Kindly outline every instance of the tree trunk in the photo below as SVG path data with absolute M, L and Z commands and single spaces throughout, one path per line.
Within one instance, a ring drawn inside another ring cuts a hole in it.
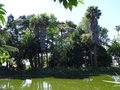
M 94 48 L 94 66 L 97 67 L 98 66 L 97 63 L 97 45 L 95 43 Z
M 93 66 L 93 60 L 92 55 L 93 57 L 92 52 L 92 50 L 90 50 L 90 58 L 92 68 Z
M 49 62 L 48 59 L 48 42 L 46 45 L 45 58 L 46 56 L 46 66 L 47 68 L 49 64 L 47 63 Z
M 37 56 L 38 67 L 40 67 L 41 62 L 40 59 L 39 53 L 38 51 Z
M 45 44 L 46 34 L 46 27 L 42 27 L 40 31 L 40 41 L 41 53 L 41 69 L 43 67 L 44 63 L 43 55 L 45 50 L 45 46 L 46 48 Z
M 99 40 L 98 39 L 98 35 L 99 37 L 98 32 L 98 24 L 97 19 L 92 19 L 91 21 L 90 19 L 90 24 L 91 36 L 92 44 L 94 44 L 94 51 L 93 49 L 94 55 L 94 61 L 93 64 L 94 62 L 94 67 L 97 67 L 97 45 Z
M 37 56 L 34 57 L 35 64 L 35 68 L 37 68 L 38 67 L 37 62 L 38 64 L 37 60 Z
M 6 61 L 6 67 L 9 68 L 9 63 L 10 62 Z
M 48 56 L 47 49 L 46 52 L 46 61 L 47 67 L 49 67 L 49 63 Z
M 29 58 L 29 60 L 31 68 L 34 68 L 34 64 L 33 63 L 32 58 Z
M 41 67 L 42 69 L 44 64 L 43 57 L 43 53 L 41 53 Z

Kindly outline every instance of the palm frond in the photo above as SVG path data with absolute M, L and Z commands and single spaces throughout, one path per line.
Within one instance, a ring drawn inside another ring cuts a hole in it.
M 2 4 L 0 4 L 0 20 L 2 23 L 3 25 L 5 23 L 5 19 L 3 15 L 7 14 L 6 13 L 6 11 L 3 7 L 5 6 Z
M 2 45 L 2 49 L 3 47 L 6 51 L 11 52 L 19 52 L 19 49 L 15 47 L 7 45 Z

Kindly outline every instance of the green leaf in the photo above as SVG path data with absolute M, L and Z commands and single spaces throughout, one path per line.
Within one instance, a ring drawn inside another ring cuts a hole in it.
M 3 25 L 4 25 L 5 21 L 5 18 L 1 15 L 0 14 L 0 19 Z
M 77 2 L 83 4 L 85 3 L 81 0 L 79 1 Z
M 8 55 L 4 57 L 8 58 L 7 59 L 11 56 Z
M 3 53 L 3 56 L 6 56 L 6 53 Z
M 0 3 L 0 7 L 3 7 L 5 5 L 1 4 Z
M 71 5 L 69 5 L 69 9 L 72 11 L 73 6 Z
M 63 4 L 65 8 L 68 8 L 67 1 L 63 1 Z
M 0 7 L 0 11 L 6 12 L 6 10 L 4 8 Z
M 64 2 L 64 0 L 59 0 L 60 3 Z
M 3 63 L 3 59 L 2 58 L 0 62 Z
M 3 15 L 7 14 L 6 13 L 6 10 L 2 7 L 5 5 L 1 4 L 0 5 L 0 19 L 3 25 L 5 23 L 5 19 Z
M 4 11 L 0 10 L 0 15 L 4 15 L 6 13 Z
M 78 3 L 77 0 L 70 0 L 69 4 L 70 3 L 73 7 L 73 5 L 76 6 L 77 6 Z
M 59 1 L 59 3 L 62 3 L 63 1 L 63 6 L 66 8 L 70 8 L 68 9 L 72 10 L 73 6 L 77 7 L 79 3 L 84 4 L 83 0 L 54 0 L 54 2 Z

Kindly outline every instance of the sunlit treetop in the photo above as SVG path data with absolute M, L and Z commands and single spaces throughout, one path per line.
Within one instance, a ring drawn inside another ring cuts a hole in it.
M 92 6 L 88 7 L 88 8 L 85 14 L 87 15 L 85 16 L 89 19 L 99 19 L 102 13 L 101 14 L 101 10 L 98 10 L 100 9 L 96 6 Z
M 59 3 L 62 3 L 65 8 L 70 8 L 68 9 L 72 10 L 73 6 L 77 7 L 79 3 L 84 4 L 83 0 L 54 0 L 54 2 L 59 1 Z
M 115 29 L 118 33 L 120 30 L 120 25 L 117 25 L 116 27 L 115 25 Z

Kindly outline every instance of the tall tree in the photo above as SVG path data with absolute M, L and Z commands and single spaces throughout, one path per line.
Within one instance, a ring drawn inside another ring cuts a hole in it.
M 16 45 L 18 45 L 17 42 L 18 44 L 19 31 L 18 31 L 16 23 L 13 15 L 12 14 L 8 16 L 6 26 L 6 31 L 10 33 L 11 34 L 11 38 L 10 41 L 9 41 L 11 45 L 19 47 Z
M 97 8 L 99 7 L 91 6 L 89 7 L 88 8 L 86 14 L 86 16 L 89 20 L 89 26 L 91 33 L 91 40 L 94 45 L 94 66 L 97 67 L 97 45 L 99 41 L 98 36 L 99 38 L 98 24 L 98 20 L 100 17 L 102 13 L 100 12 L 102 11 Z
M 33 58 L 34 58 L 36 54 L 38 49 L 38 45 L 35 39 L 35 36 L 33 32 L 32 32 L 28 29 L 27 29 L 24 34 L 21 35 L 21 39 L 20 44 L 21 48 L 20 49 L 20 54 L 18 55 L 21 55 L 22 59 L 28 59 L 30 63 L 30 65 L 32 68 L 37 67 L 36 60 L 36 58 L 33 62 Z
M 48 27 L 49 23 L 49 16 L 46 14 L 42 14 L 37 16 L 32 17 L 30 21 L 31 25 L 31 26 L 34 30 L 35 35 L 40 41 L 39 46 L 40 44 L 40 50 L 38 50 L 38 57 L 40 52 L 41 56 L 40 54 L 41 58 L 41 61 L 39 61 L 39 63 L 42 62 L 40 63 L 42 64 L 38 66 L 43 67 L 44 62 L 43 58 L 43 54 L 44 54 L 46 47 L 46 43 L 45 45 L 46 41 L 45 43 L 46 39 L 46 28 Z
M 53 65 L 55 61 L 54 60 L 50 61 L 51 59 L 48 60 L 48 57 L 51 56 L 52 56 L 54 51 L 56 47 L 55 48 L 57 41 L 58 40 L 56 40 L 58 36 L 59 31 L 57 27 L 58 22 L 56 17 L 52 14 L 51 13 L 49 20 L 50 21 L 49 26 L 47 29 L 47 41 L 46 46 L 47 44 L 46 52 L 47 58 L 46 56 L 47 62 L 47 66 L 51 65 L 48 63 L 51 62 L 52 62 Z M 48 55 L 49 53 L 49 56 Z

